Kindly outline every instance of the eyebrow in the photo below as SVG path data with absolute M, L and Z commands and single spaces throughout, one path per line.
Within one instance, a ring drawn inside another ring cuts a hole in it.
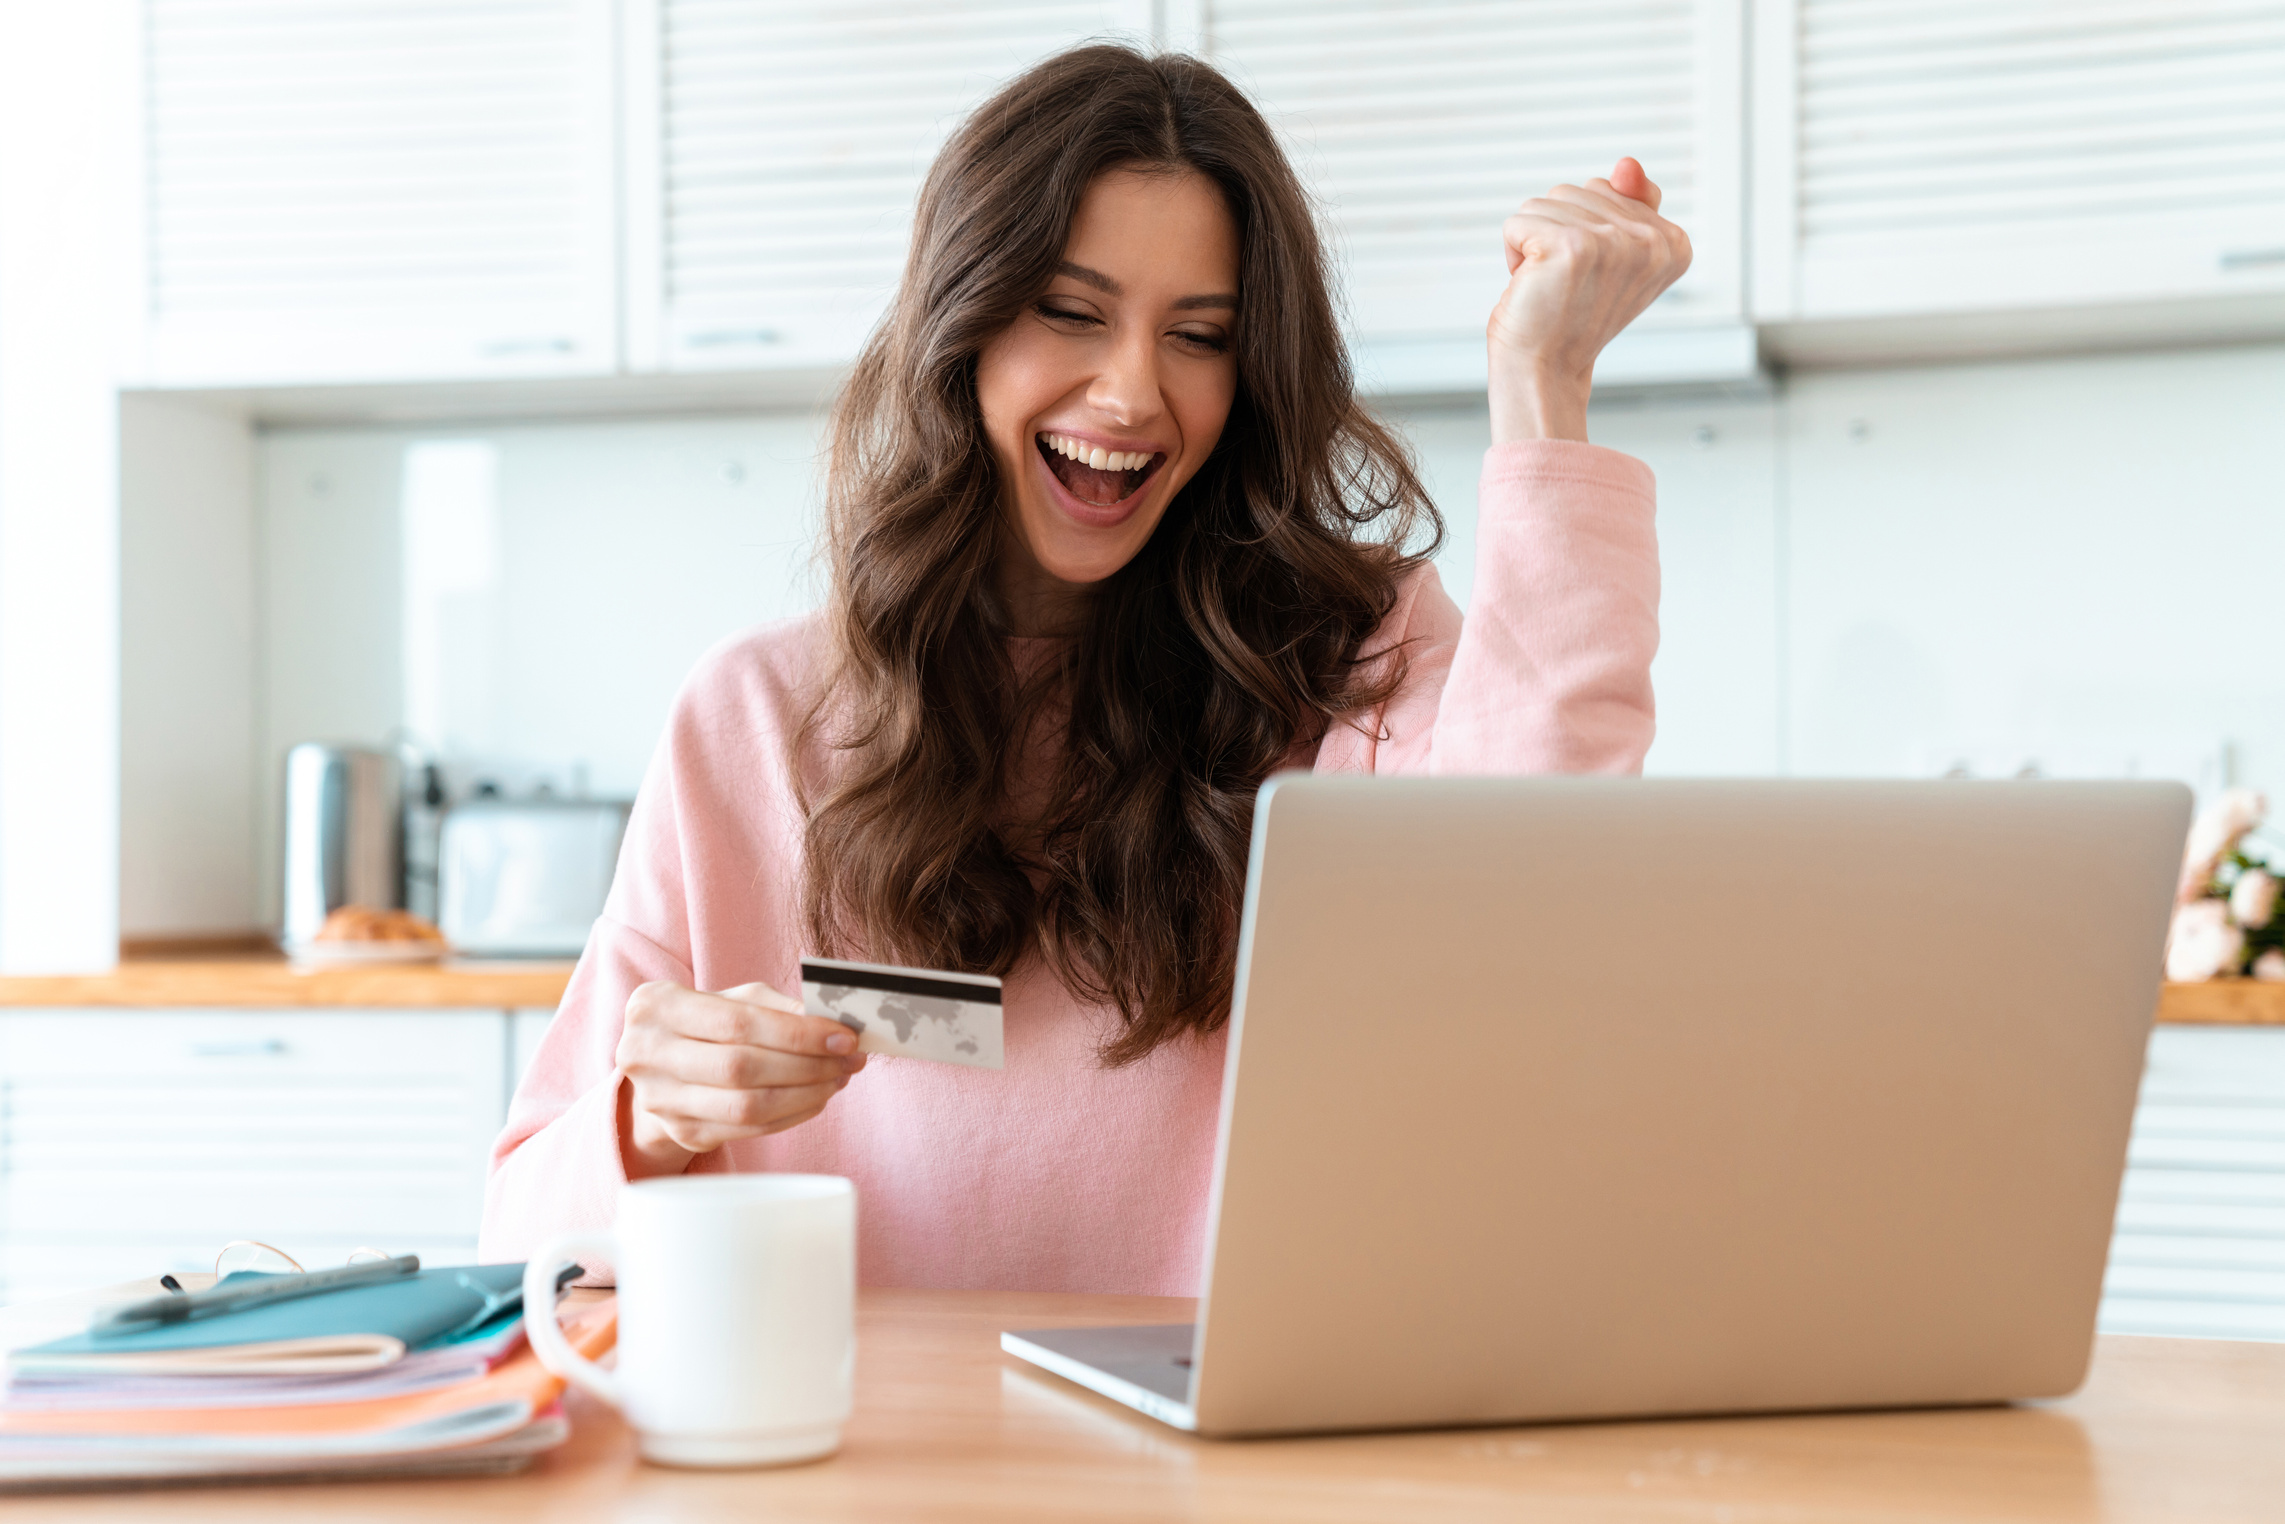
M 1106 274 L 1067 260 L 1057 264 L 1056 273 L 1078 281 L 1114 297 L 1124 296 L 1124 292 L 1119 283 Z M 1176 310 L 1237 310 L 1238 300 L 1235 294 L 1214 293 L 1184 296 L 1175 300 L 1171 305 Z

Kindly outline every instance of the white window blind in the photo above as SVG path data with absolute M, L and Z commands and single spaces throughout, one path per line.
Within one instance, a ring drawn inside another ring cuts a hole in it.
M 1621 154 L 1637 157 L 1665 192 L 1664 211 L 1691 231 L 1698 256 L 1692 271 L 1643 319 L 1647 325 L 1734 317 L 1737 311 L 1737 195 L 1739 180 L 1738 14 L 1735 6 L 1691 0 L 1211 0 L 1205 21 L 1209 55 L 1254 93 L 1324 203 L 1346 262 L 1352 325 L 1365 340 L 1449 333 L 1478 334 L 1507 277 L 1499 230 L 1518 203 L 1555 185 L 1607 174 Z
M 613 206 L 610 0 L 144 0 L 144 298 L 151 367 L 160 381 L 307 380 L 610 368 Z
M 1800 0 L 1796 8 L 1770 7 L 1765 23 L 1790 26 L 1796 87 L 1790 103 L 1771 103 L 1763 125 L 1792 134 L 1791 248 L 1772 251 L 1795 266 L 1793 299 L 1804 316 L 2214 294 L 2285 279 L 2285 4 L 2275 0 L 1977 0 Z
M 635 126 L 637 235 L 654 246 L 631 251 L 631 322 L 657 325 L 633 338 L 638 360 L 651 350 L 675 368 L 833 363 L 849 358 L 891 294 L 903 266 L 913 203 L 930 161 L 964 113 L 1024 66 L 1089 36 L 1142 39 L 1149 11 L 1122 0 L 1021 0 L 948 6 L 905 0 L 787 3 L 783 0 L 653 0 L 638 24 L 639 71 L 630 93 L 656 88 L 655 141 Z

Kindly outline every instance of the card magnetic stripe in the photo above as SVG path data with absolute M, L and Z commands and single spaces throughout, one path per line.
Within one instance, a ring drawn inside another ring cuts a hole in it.
M 1002 1003 L 1000 990 L 992 986 L 909 975 L 880 973 L 834 965 L 819 965 L 804 961 L 801 974 L 805 983 L 846 987 L 947 999 L 997 1007 Z

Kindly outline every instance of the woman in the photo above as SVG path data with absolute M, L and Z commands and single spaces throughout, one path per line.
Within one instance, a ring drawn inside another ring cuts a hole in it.
M 1599 349 L 1687 267 L 1689 248 L 1637 164 L 1526 203 L 1504 226 L 1510 282 L 1488 322 L 1492 441 L 1482 480 L 1477 582 L 1466 625 L 1424 556 L 1442 529 L 1399 442 L 1357 406 L 1306 197 L 1258 112 L 1201 62 L 1093 46 L 1048 59 L 981 107 L 940 155 L 921 195 L 903 285 L 838 403 L 829 481 L 833 593 L 821 614 L 741 635 L 707 656 L 684 689 L 635 810 L 611 899 L 497 1145 L 482 1254 L 519 1259 L 547 1232 L 607 1223 L 620 1180 L 687 1170 L 811 1170 L 852 1176 L 861 1196 L 860 1265 L 868 1283 L 1192 1294 L 1199 1271 L 1253 792 L 1278 767 L 1385 772 L 1636 771 L 1649 742 L 1657 578 L 1649 472 L 1584 440 L 1589 375 Z M 804 950 L 1006 976 L 1003 1072 L 854 1056 L 850 1034 L 788 998 Z

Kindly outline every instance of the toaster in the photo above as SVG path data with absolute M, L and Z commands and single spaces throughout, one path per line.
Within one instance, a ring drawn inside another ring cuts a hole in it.
M 459 953 L 470 956 L 563 958 L 580 955 L 608 894 L 631 806 L 625 801 L 478 798 L 452 807 L 443 817 L 438 845 L 438 920 L 445 937 Z

